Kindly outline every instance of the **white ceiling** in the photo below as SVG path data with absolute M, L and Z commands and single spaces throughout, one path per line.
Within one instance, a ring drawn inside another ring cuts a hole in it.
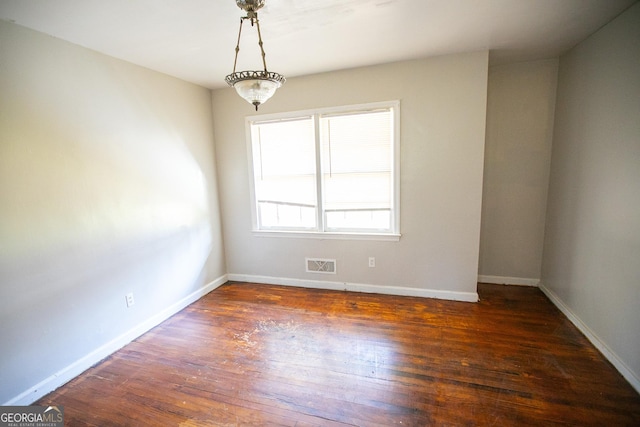
M 266 5 L 259 13 L 268 69 L 289 77 L 444 54 L 490 49 L 492 63 L 498 63 L 554 57 L 570 49 L 633 4 L 637 0 L 266 0 Z M 241 11 L 232 0 L 0 0 L 0 19 L 16 23 L 97 51 L 210 88 L 224 87 L 224 76 L 231 73 Z M 262 68 L 257 47 L 257 36 L 250 26 L 244 25 L 238 70 Z

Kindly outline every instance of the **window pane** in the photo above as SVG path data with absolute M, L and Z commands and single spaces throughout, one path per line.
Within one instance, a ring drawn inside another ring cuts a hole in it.
M 391 229 L 391 212 L 393 193 L 393 124 L 392 110 L 326 116 L 321 118 L 323 197 L 326 229 L 358 230 L 374 230 L 387 231 Z
M 330 108 L 314 111 L 256 116 L 248 122 L 251 140 L 252 180 L 254 199 L 254 225 L 259 230 L 273 230 L 360 233 L 399 233 L 397 197 L 399 172 L 395 155 L 399 149 L 399 141 L 396 142 L 399 102 L 392 101 L 357 106 Z
M 370 210 L 368 211 L 336 211 L 326 212 L 325 218 L 327 229 L 369 230 L 379 230 L 384 231 L 390 227 L 391 219 L 391 210 Z
M 259 225 L 264 228 L 317 228 L 316 213 L 316 170 L 314 132 L 312 119 L 308 117 L 298 120 L 256 123 L 251 126 L 255 190 Z

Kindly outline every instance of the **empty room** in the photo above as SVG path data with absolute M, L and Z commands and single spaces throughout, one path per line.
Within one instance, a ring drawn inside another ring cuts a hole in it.
M 41 421 L 70 426 L 215 426 L 640 425 L 640 3 L 633 0 L 137 0 L 0 0 L 0 426 Z

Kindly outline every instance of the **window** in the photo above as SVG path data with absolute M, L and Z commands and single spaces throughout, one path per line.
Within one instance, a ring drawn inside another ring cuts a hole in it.
M 399 177 L 399 128 L 399 102 L 390 102 L 295 113 L 249 117 L 247 121 L 251 162 L 254 227 L 258 231 L 302 232 L 321 234 L 397 235 L 399 231 Z

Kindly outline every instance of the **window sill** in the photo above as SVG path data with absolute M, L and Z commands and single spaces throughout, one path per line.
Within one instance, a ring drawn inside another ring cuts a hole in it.
M 314 232 L 292 231 L 279 231 L 253 230 L 252 232 L 253 236 L 258 237 L 294 238 L 303 238 L 325 240 L 359 240 L 382 241 L 392 241 L 397 242 L 400 240 L 401 234 L 381 233 L 348 233 L 344 232 L 340 233 L 334 232 Z

